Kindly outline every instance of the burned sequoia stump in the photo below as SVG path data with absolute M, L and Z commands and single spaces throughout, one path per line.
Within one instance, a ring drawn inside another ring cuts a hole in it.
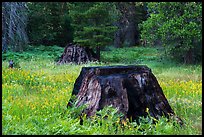
M 70 43 L 65 47 L 65 48 L 63 53 L 57 63 L 57 64 L 72 63 L 80 64 L 81 63 L 85 63 L 91 61 L 97 61 L 96 55 L 93 50 L 88 47 L 82 47 L 82 46 Z
M 100 66 L 98 67 L 83 67 L 78 78 L 76 79 L 73 90 L 72 95 L 76 95 L 76 107 L 86 104 L 88 106 L 82 111 L 88 116 L 92 116 L 98 111 L 102 109 L 106 106 L 110 106 L 111 105 L 116 108 L 126 116 L 124 117 L 130 118 L 137 121 L 140 116 L 148 116 L 146 110 L 148 107 L 150 116 L 155 117 L 153 118 L 159 119 L 159 117 L 163 115 L 167 117 L 171 116 L 175 116 L 178 122 L 182 125 L 182 120 L 175 115 L 166 98 L 156 78 L 148 67 L 144 66 Z M 68 106 L 72 106 L 73 99 L 68 102 Z

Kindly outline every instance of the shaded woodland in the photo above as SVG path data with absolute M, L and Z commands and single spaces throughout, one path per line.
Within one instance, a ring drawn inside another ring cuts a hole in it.
M 146 46 L 161 47 L 160 49 L 165 50 L 165 54 L 163 58 L 167 57 L 182 63 L 193 64 L 201 62 L 202 55 L 200 50 L 202 46 L 202 2 L 176 2 L 178 3 L 168 2 L 160 3 L 154 2 L 59 2 L 2 2 L 2 52 L 11 51 L 25 51 L 28 45 L 45 45 L 49 46 L 56 45 L 64 47 L 70 42 L 91 48 L 96 53 L 98 61 L 100 61 L 100 51 L 105 50 L 111 47 L 118 48 L 136 46 Z

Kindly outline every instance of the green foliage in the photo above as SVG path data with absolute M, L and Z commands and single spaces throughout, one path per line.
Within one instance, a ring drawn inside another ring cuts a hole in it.
M 82 46 L 96 47 L 99 46 L 106 46 L 113 42 L 113 38 L 116 27 L 113 26 L 114 18 L 115 15 L 113 15 L 116 11 L 115 7 L 113 3 L 103 2 L 85 2 L 87 3 L 82 2 L 78 2 L 70 5 L 70 16 L 72 20 L 72 25 L 74 29 L 74 42 L 78 43 Z
M 22 61 L 23 59 L 24 61 L 27 60 L 27 61 L 34 60 L 51 59 L 56 61 L 61 55 L 64 49 L 64 48 L 54 45 L 52 46 L 45 46 L 41 45 L 37 46 L 32 45 L 28 45 L 25 51 L 26 52 L 16 52 L 8 51 L 4 53 L 2 53 L 2 60 L 8 61 L 11 60 L 17 61 L 16 60 Z
M 102 61 L 110 63 L 117 63 L 134 64 L 139 64 L 144 62 L 142 61 L 150 61 L 148 62 L 155 61 L 160 61 L 160 56 L 162 55 L 161 51 L 160 54 L 156 48 L 152 48 L 148 47 L 147 48 L 141 47 L 136 47 L 138 48 L 132 47 L 127 47 L 125 48 L 120 48 L 114 49 L 107 51 L 103 51 L 101 52 L 102 56 Z M 128 51 L 128 53 L 125 52 Z
M 68 8 L 67 3 L 55 2 L 29 2 L 28 6 L 29 8 L 29 18 L 28 27 L 29 37 L 30 41 L 32 44 L 55 45 L 65 46 L 68 42 L 72 42 L 73 38 L 73 31 L 71 26 L 70 25 L 70 18 L 68 14 Z
M 186 63 L 194 63 L 201 60 L 201 58 L 195 58 L 200 57 L 201 51 L 197 50 L 201 48 L 202 34 L 202 4 L 198 2 L 161 2 L 159 3 L 153 2 L 148 3 L 148 9 L 150 16 L 147 20 L 140 25 L 141 30 L 142 34 L 141 35 L 142 39 L 147 40 L 148 44 L 152 45 L 156 44 L 159 40 L 165 48 L 167 54 L 178 60 L 182 61 Z

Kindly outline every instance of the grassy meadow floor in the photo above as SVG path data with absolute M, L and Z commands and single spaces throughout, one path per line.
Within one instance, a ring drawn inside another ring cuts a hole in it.
M 7 59 L 2 62 L 2 135 L 25 134 L 63 134 L 80 134 L 113 135 L 117 134 L 121 135 L 126 134 L 158 135 L 183 134 L 187 135 L 202 134 L 202 65 L 185 65 L 177 64 L 167 60 L 161 60 L 160 57 L 161 52 L 154 48 L 141 48 L 143 47 L 124 48 L 112 50 L 102 51 L 101 55 L 102 63 L 95 62 L 79 65 L 70 64 L 64 65 L 56 65 L 55 63 L 56 57 L 61 55 L 63 48 L 57 47 L 46 47 L 40 46 L 37 48 L 33 48 L 23 53 L 15 53 L 9 52 L 1 57 L 8 59 L 10 58 L 17 59 L 21 68 L 9 69 Z M 122 125 L 118 123 L 119 117 L 114 110 L 115 109 L 109 108 L 100 112 L 102 116 L 108 113 L 109 117 L 106 119 L 96 116 L 91 119 L 84 120 L 84 124 L 80 125 L 78 116 L 77 115 L 79 110 L 75 108 L 66 108 L 67 103 L 70 98 L 74 83 L 79 74 L 82 67 L 87 66 L 122 65 L 129 65 L 127 64 L 136 65 L 147 65 L 153 72 L 159 82 L 170 105 L 176 114 L 184 121 L 185 125 L 182 127 L 178 126 L 174 121 L 169 121 L 165 118 L 161 118 L 156 125 L 149 124 L 148 119 L 141 119 L 142 123 L 138 125 L 134 122 L 127 122 Z

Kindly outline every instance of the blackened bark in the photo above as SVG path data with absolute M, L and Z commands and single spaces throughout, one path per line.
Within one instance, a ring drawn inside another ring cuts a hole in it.
M 72 94 L 76 96 L 76 100 L 70 100 L 68 103 L 68 106 L 72 106 L 72 102 L 76 101 L 76 107 L 86 104 L 88 106 L 82 111 L 88 116 L 92 116 L 98 111 L 102 109 L 106 106 L 112 106 L 118 109 L 118 112 L 122 112 L 125 116 L 125 117 L 130 118 L 137 121 L 140 116 L 147 116 L 148 113 L 146 111 L 147 107 L 149 110 L 149 114 L 153 117 L 157 119 L 161 116 L 165 116 L 169 117 L 169 115 L 174 116 L 177 118 L 178 122 L 182 124 L 182 122 L 180 118 L 176 117 L 166 98 L 156 78 L 148 67 L 144 66 L 105 66 L 101 67 L 83 67 L 81 72 L 79 76 L 75 81 L 74 88 Z
M 57 64 L 72 63 L 80 64 L 81 63 L 86 63 L 90 61 L 95 61 L 97 60 L 97 56 L 93 51 L 93 50 L 87 47 L 82 47 L 78 45 L 75 45 L 71 43 L 69 43 L 65 48 L 63 53 L 57 63 Z

